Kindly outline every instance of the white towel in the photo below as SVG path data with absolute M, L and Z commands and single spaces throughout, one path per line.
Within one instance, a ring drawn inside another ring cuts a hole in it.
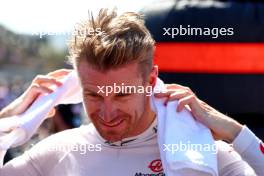
M 193 176 L 206 175 L 217 176 L 217 164 L 216 155 L 211 151 L 207 152 L 190 150 L 188 149 L 183 151 L 179 150 L 173 152 L 171 151 L 164 151 L 165 146 L 182 143 L 188 144 L 188 140 L 192 143 L 204 145 L 203 144 L 213 145 L 214 141 L 210 132 L 205 126 L 195 121 L 187 110 L 183 110 L 183 112 L 177 113 L 176 111 L 177 101 L 169 102 L 166 107 L 163 104 L 164 100 L 160 99 L 155 99 L 152 95 L 152 106 L 156 111 L 158 119 L 158 140 L 162 162 L 166 175 L 171 176 L 187 176 L 191 175 Z M 26 112 L 18 116 L 2 119 L 0 121 L 0 161 L 3 162 L 3 158 L 7 149 L 14 146 L 20 145 L 29 140 L 41 124 L 46 118 L 50 110 L 55 106 L 59 104 L 74 104 L 82 101 L 81 89 L 78 80 L 76 72 L 72 71 L 63 81 L 63 85 L 50 94 L 40 96 L 31 106 Z M 165 90 L 163 82 L 158 80 L 157 84 L 155 87 L 155 91 Z
M 74 104 L 82 102 L 82 97 L 81 88 L 78 81 L 77 72 L 73 71 L 62 80 L 63 85 L 56 89 L 53 93 L 39 96 L 35 102 L 30 106 L 30 108 L 20 115 L 6 118 L 0 120 L 0 162 L 1 160 L 0 166 L 2 166 L 3 158 L 5 154 L 7 149 L 20 145 L 28 141 L 34 134 L 37 130 L 41 124 L 47 117 L 48 113 L 52 110 L 53 107 L 59 104 Z
M 164 99 L 155 99 L 152 97 L 154 99 L 152 107 L 157 114 L 158 120 L 158 140 L 163 167 L 166 175 L 171 176 L 216 176 L 218 175 L 217 166 L 217 161 L 216 146 L 213 138 L 209 129 L 200 123 L 194 120 L 190 112 L 186 108 L 181 112 L 176 112 L 177 105 L 177 101 L 168 102 L 167 106 L 164 106 Z M 154 91 L 158 92 L 162 91 L 166 89 L 164 84 L 159 78 L 155 87 Z M 196 149 L 195 146 L 199 146 Z M 198 148 L 202 146 L 202 149 Z

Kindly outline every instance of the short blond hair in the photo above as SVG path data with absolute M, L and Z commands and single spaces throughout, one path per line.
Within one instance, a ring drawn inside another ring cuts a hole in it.
M 139 67 L 144 75 L 148 74 L 152 70 L 153 64 L 153 57 L 155 41 L 145 26 L 142 15 L 132 12 L 127 12 L 117 16 L 116 10 L 109 11 L 108 9 L 101 9 L 95 20 L 91 13 L 88 20 L 78 24 L 75 29 L 75 33 L 72 37 L 68 44 L 69 52 L 69 60 L 74 66 L 78 66 L 80 60 L 85 59 L 89 64 L 102 71 L 119 67 L 123 65 L 135 62 L 139 63 Z

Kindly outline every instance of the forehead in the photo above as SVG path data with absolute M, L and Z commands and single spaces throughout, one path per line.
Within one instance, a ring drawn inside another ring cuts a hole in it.
M 143 80 L 138 68 L 138 63 L 130 63 L 115 69 L 111 69 L 106 71 L 102 71 L 95 68 L 90 65 L 85 60 L 78 65 L 77 70 L 78 72 L 83 86 L 87 85 L 96 86 L 104 86 L 116 84 L 121 84 L 123 83 L 127 85 L 136 85 L 141 84 Z

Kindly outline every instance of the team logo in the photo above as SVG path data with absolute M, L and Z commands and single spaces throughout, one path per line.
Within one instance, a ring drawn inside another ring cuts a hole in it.
M 159 172 L 163 171 L 162 164 L 162 163 L 160 159 L 155 159 L 157 160 L 154 160 L 150 163 L 148 167 L 154 172 Z
M 261 141 L 260 145 L 260 149 L 263 155 L 264 153 L 264 145 Z

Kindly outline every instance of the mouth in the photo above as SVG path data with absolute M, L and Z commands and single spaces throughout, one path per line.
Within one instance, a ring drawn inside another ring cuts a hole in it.
M 125 119 L 122 119 L 115 121 L 111 123 L 107 123 L 103 122 L 102 123 L 104 126 L 112 128 L 115 127 L 119 126 L 124 120 Z

